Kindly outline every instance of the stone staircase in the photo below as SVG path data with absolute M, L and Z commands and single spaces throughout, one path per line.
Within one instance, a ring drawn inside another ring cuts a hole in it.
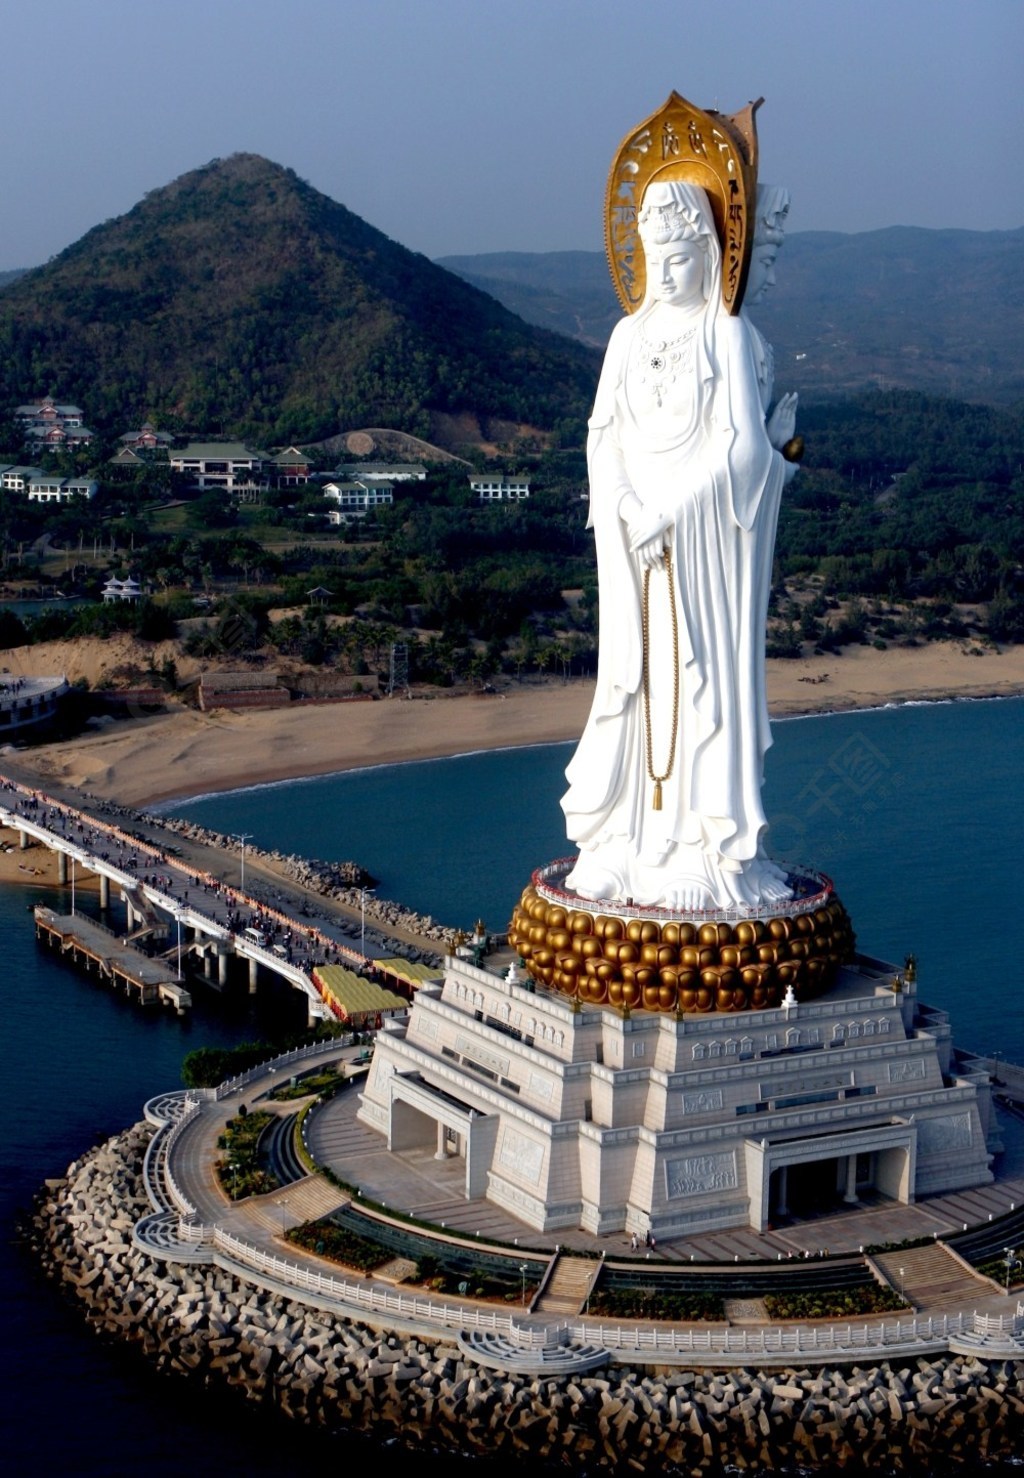
M 592 1259 L 571 1256 L 560 1252 L 542 1293 L 531 1306 L 531 1313 L 554 1317 L 575 1317 L 580 1313 L 599 1265 Z
M 304 1179 L 257 1198 L 250 1203 L 253 1211 L 262 1224 L 275 1233 L 280 1233 L 282 1225 L 290 1227 L 325 1217 L 347 1202 L 348 1196 L 319 1175 L 310 1175 Z
M 995 1289 L 987 1278 L 972 1272 L 943 1246 L 937 1243 L 916 1248 L 873 1254 L 872 1260 L 896 1292 L 903 1291 L 906 1301 L 917 1311 L 939 1311 L 948 1307 L 970 1308 L 972 1301 L 991 1296 Z

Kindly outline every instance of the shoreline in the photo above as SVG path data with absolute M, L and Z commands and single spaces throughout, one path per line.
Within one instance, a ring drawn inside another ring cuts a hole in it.
M 498 693 L 421 696 L 314 708 L 200 712 L 182 709 L 111 724 L 74 740 L 0 753 L 0 767 L 28 784 L 45 789 L 66 789 L 141 809 L 228 790 L 247 789 L 350 771 L 509 749 L 573 742 L 583 732 L 594 689 L 593 678 L 567 682 L 513 684 Z M 773 721 L 909 705 L 1015 697 L 1024 694 L 1024 645 L 981 655 L 950 642 L 909 649 L 857 648 L 807 659 L 768 662 L 769 709 Z

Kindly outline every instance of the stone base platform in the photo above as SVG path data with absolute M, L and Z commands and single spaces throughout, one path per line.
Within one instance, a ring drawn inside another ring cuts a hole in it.
M 855 940 L 851 921 L 828 876 L 806 871 L 787 875 L 794 897 L 760 910 L 715 910 L 687 913 L 667 909 L 596 902 L 582 898 L 563 884 L 576 859 L 567 857 L 536 870 L 514 911 L 508 939 L 535 980 L 581 1002 L 648 1011 L 677 1013 L 742 1011 L 775 1007 L 786 997 L 809 1001 L 830 988 L 841 965 L 853 958 Z

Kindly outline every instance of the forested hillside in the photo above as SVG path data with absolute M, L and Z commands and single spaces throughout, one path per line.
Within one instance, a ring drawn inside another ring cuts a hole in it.
M 347 425 L 391 426 L 444 443 L 450 421 L 461 419 L 463 436 L 514 442 L 519 429 L 578 428 L 592 397 L 599 361 L 593 351 L 525 325 L 491 298 L 390 239 L 280 166 L 250 154 L 211 163 L 146 196 L 130 213 L 97 227 L 45 266 L 24 274 L 0 293 L 0 398 L 9 405 L 53 391 L 84 406 L 91 426 L 117 432 L 151 415 L 166 429 L 247 437 L 258 442 L 308 441 L 332 435 Z
M 803 411 L 800 424 L 807 443 L 806 464 L 787 489 L 778 526 L 776 592 L 814 580 L 818 600 L 798 635 L 804 641 L 819 639 L 826 610 L 821 597 L 853 598 L 856 619 L 850 626 L 848 606 L 843 618 L 854 641 L 870 632 L 885 639 L 913 636 L 960 636 L 980 629 L 996 641 L 1024 641 L 1024 417 L 1022 413 L 902 392 L 877 392 Z M 788 614 L 799 622 L 808 614 L 805 608 Z M 792 631 L 780 646 L 795 645 Z

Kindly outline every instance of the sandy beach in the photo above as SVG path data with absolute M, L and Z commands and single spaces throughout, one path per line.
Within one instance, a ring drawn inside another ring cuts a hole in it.
M 568 683 L 522 683 L 490 695 L 419 697 L 262 711 L 204 713 L 182 709 L 145 718 L 116 722 L 72 742 L 0 754 L 0 768 L 41 786 L 69 787 L 129 805 L 143 806 L 167 799 L 276 780 L 490 749 L 572 740 L 582 732 L 592 698 L 593 682 L 579 680 Z M 912 649 L 847 648 L 844 652 L 805 660 L 768 662 L 769 700 L 774 717 L 883 706 L 895 703 L 1024 694 L 1024 646 L 976 655 L 953 643 L 935 643 Z

